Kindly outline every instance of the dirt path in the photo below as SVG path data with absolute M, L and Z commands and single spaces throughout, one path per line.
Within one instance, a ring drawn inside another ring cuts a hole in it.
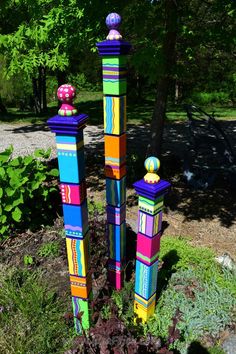
M 236 237 L 236 191 L 223 177 L 212 190 L 201 191 L 191 189 L 184 183 L 183 178 L 182 160 L 188 138 L 187 128 L 185 123 L 174 122 L 166 125 L 164 136 L 164 144 L 162 162 L 163 169 L 161 175 L 172 183 L 172 190 L 166 201 L 166 210 L 164 217 L 165 234 L 176 236 L 190 237 L 192 244 L 212 247 L 219 254 L 228 253 L 236 260 L 236 249 L 235 245 Z M 52 157 L 56 157 L 54 136 L 45 125 L 17 124 L 0 124 L 0 152 L 13 143 L 15 150 L 14 155 L 25 155 L 31 153 L 37 148 L 52 148 Z M 147 132 L 148 126 L 130 126 L 128 128 L 128 171 L 127 175 L 128 195 L 127 201 L 128 205 L 127 221 L 136 232 L 137 208 L 137 199 L 131 184 L 144 176 L 143 162 L 147 154 L 147 148 L 149 136 Z M 102 127 L 88 126 L 85 130 L 85 143 L 87 162 L 88 190 L 89 197 L 93 196 L 94 200 L 104 202 L 105 198 L 103 167 L 104 163 L 103 150 L 103 134 Z M 223 126 L 230 138 L 236 152 L 236 121 L 223 121 Z

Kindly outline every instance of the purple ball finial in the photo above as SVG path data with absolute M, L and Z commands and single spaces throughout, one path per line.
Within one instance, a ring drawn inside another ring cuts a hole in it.
M 106 18 L 106 24 L 109 30 L 110 30 L 108 36 L 107 35 L 107 40 L 118 40 L 122 39 L 122 37 L 118 30 L 119 27 L 121 23 L 121 17 L 119 14 L 115 13 L 110 13 Z

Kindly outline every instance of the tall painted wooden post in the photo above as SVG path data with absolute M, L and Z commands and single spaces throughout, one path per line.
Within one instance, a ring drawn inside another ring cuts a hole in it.
M 134 184 L 134 188 L 139 195 L 138 228 L 136 258 L 135 287 L 134 313 L 145 322 L 153 315 L 155 308 L 157 284 L 158 262 L 158 255 L 160 248 L 160 243 L 162 224 L 162 211 L 164 204 L 164 196 L 168 191 L 170 187 L 170 183 L 160 179 L 156 172 L 157 172 L 160 166 L 160 161 L 155 157 L 150 157 L 145 160 L 144 165 L 148 172 L 143 179 L 135 183 Z
M 70 85 L 63 85 L 59 87 L 57 94 L 58 98 L 63 103 L 57 115 L 47 121 L 52 132 L 56 133 L 56 139 L 60 178 L 60 186 L 63 206 L 64 224 L 65 230 L 71 289 L 75 328 L 78 334 L 82 333 L 83 329 L 88 329 L 90 325 L 90 317 L 89 300 L 92 295 L 92 285 L 91 276 L 89 273 L 89 234 L 85 176 L 84 148 L 83 131 L 88 116 L 84 114 L 78 114 L 77 110 L 73 105 L 73 101 L 76 93 L 75 88 Z M 81 320 L 78 314 L 83 312 Z
M 116 289 L 121 289 L 123 282 L 123 271 L 125 263 L 126 239 L 126 136 L 126 94 L 127 88 L 126 73 L 126 59 L 131 47 L 129 43 L 122 40 L 122 37 L 118 30 L 121 20 L 120 14 L 112 13 L 106 17 L 106 24 L 110 31 L 106 40 L 97 44 L 99 54 L 102 58 L 104 105 L 105 162 L 107 217 L 107 232 L 109 256 L 108 267 L 108 274 L 110 282 Z

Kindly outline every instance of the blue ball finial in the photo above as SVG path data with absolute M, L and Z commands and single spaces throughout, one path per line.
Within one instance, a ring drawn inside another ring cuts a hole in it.
M 110 13 L 106 18 L 106 24 L 109 30 L 114 29 L 118 29 L 121 23 L 121 16 L 119 14 L 115 13 Z
M 109 33 L 107 37 L 107 40 L 121 40 L 122 38 L 121 34 L 119 33 L 118 29 L 121 23 L 121 17 L 119 14 L 115 13 L 110 13 L 106 18 L 106 24 L 109 30 Z

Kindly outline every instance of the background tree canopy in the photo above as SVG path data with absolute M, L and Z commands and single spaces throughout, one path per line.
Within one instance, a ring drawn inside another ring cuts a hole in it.
M 67 80 L 79 84 L 80 88 L 101 90 L 100 60 L 97 54 L 95 44 L 106 37 L 107 31 L 105 24 L 105 18 L 108 13 L 114 11 L 120 13 L 123 18 L 122 31 L 124 38 L 133 44 L 133 52 L 129 60 L 129 93 L 132 99 L 142 100 L 148 96 L 155 97 L 155 102 L 152 122 L 153 152 L 159 152 L 167 102 L 178 104 L 185 100 L 192 99 L 204 104 L 215 102 L 233 105 L 235 100 L 236 66 L 235 62 L 236 26 L 235 20 L 236 2 L 231 0 L 125 0 L 118 1 L 58 0 L 2 0 L 0 12 L 0 44 L 1 52 L 0 99 L 2 112 L 9 106 L 16 106 L 22 100 L 35 108 L 37 114 L 47 110 L 47 103 L 50 97 L 50 88 L 55 92 L 56 87 Z

